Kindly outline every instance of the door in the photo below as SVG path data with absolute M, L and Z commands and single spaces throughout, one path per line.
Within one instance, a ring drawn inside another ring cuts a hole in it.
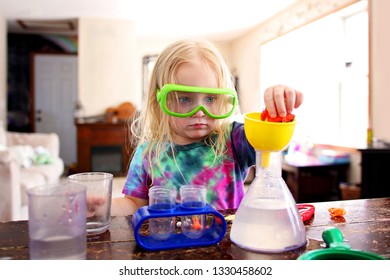
M 33 58 L 33 72 L 34 86 L 33 90 L 34 110 L 34 123 L 36 132 L 47 133 L 54 132 L 58 134 L 60 139 L 60 156 L 64 161 L 66 165 L 76 162 L 76 128 L 74 122 L 74 112 L 78 94 L 77 95 L 78 78 L 77 55 L 53 54 L 35 54 Z

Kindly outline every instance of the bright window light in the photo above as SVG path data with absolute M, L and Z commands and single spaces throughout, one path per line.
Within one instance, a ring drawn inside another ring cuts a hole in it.
M 308 142 L 358 148 L 365 146 L 367 140 L 368 116 L 368 14 L 365 5 L 357 11 L 354 9 L 349 12 L 338 13 L 328 16 L 262 45 L 260 49 L 260 89 L 261 95 L 269 85 L 282 83 L 296 88 L 302 91 L 305 96 L 304 104 L 295 112 L 298 121 L 294 135 L 294 141 L 302 143 Z

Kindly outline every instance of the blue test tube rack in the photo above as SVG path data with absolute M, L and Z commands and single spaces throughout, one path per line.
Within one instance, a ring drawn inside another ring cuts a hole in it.
M 131 223 L 133 228 L 135 240 L 144 249 L 152 251 L 191 247 L 208 246 L 216 244 L 222 240 L 226 232 L 227 224 L 225 219 L 222 214 L 217 211 L 207 204 L 203 207 L 194 209 L 184 207 L 179 204 L 174 208 L 165 210 L 157 210 L 153 209 L 149 206 L 145 206 L 138 209 L 132 217 Z M 214 215 L 211 225 L 205 229 L 203 235 L 197 239 L 189 238 L 182 233 L 174 233 L 172 236 L 165 240 L 158 240 L 149 235 L 144 235 L 140 234 L 141 225 L 147 220 L 153 218 L 189 216 L 193 215 Z

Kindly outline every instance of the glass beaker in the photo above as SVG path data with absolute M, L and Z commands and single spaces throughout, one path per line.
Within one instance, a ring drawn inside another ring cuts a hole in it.
M 232 241 L 241 247 L 252 251 L 276 253 L 292 250 L 300 247 L 306 244 L 306 235 L 304 225 L 301 219 L 294 199 L 291 193 L 282 177 L 281 160 L 281 151 L 269 152 L 266 158 L 267 164 L 261 163 L 264 158 L 261 151 L 256 151 L 256 174 L 255 178 L 249 187 L 237 211 L 232 225 L 230 237 Z

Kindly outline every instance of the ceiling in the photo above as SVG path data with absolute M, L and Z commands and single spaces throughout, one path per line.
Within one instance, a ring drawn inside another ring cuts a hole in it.
M 200 36 L 218 40 L 229 40 L 233 39 L 299 0 L 280 0 L 276 1 L 262 0 L 196 0 L 192 1 L 178 0 L 0 0 L 0 14 L 7 19 L 8 32 L 19 33 L 23 32 L 36 33 L 63 33 L 55 31 L 45 31 L 39 28 L 24 30 L 17 20 L 51 21 L 56 20 L 65 20 L 65 26 L 70 22 L 75 25 L 75 30 L 64 33 L 73 34 L 77 34 L 77 19 L 83 17 L 95 17 L 111 19 L 124 19 L 134 21 L 137 35 L 147 37 L 169 37 Z

